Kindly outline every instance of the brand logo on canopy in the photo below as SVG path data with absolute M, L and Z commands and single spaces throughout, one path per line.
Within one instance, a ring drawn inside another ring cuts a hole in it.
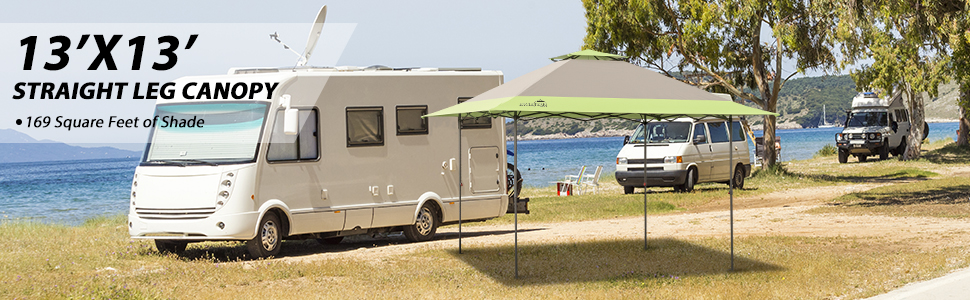
M 547 107 L 547 106 L 546 102 L 540 99 L 541 100 L 539 100 L 532 102 L 520 103 L 520 107 Z

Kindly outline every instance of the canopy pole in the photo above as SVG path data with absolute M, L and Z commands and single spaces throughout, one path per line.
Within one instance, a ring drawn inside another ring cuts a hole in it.
M 644 187 L 643 196 L 644 218 L 644 250 L 648 250 L 648 235 L 647 231 L 648 227 L 647 218 L 647 139 L 646 116 L 641 114 L 642 118 L 641 121 L 643 137 L 643 180 L 643 189 Z
M 734 218 L 733 209 L 733 205 L 735 180 L 735 176 L 736 168 L 733 163 L 733 156 L 734 150 L 733 141 L 734 137 L 733 126 L 733 116 L 728 116 L 729 144 L 729 170 L 731 170 L 729 184 L 730 206 L 730 242 L 731 252 L 730 271 L 734 271 L 735 267 L 734 235 L 734 226 L 733 222 Z
M 459 238 L 459 254 L 463 254 L 462 247 L 462 207 L 463 203 L 462 198 L 462 158 L 461 160 L 462 154 L 462 118 L 459 112 L 458 123 L 459 138 L 458 149 L 458 158 L 459 163 L 458 174 L 459 174 L 458 179 L 458 191 L 459 213 L 459 230 L 458 234 Z
M 513 198 L 509 201 L 513 201 L 514 223 L 514 244 L 515 252 L 514 250 L 515 268 L 515 278 L 519 279 L 518 256 L 518 231 L 517 220 L 518 210 L 517 212 L 519 191 L 515 188 L 519 181 L 519 176 L 518 172 L 513 171 L 514 179 L 512 187 L 513 191 Z M 513 117 L 513 134 L 514 138 L 513 147 L 513 165 L 515 170 L 518 170 L 517 161 L 518 154 L 517 147 L 518 136 L 517 125 L 518 116 Z

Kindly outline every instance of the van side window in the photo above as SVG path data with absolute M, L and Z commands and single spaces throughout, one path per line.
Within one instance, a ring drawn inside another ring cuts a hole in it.
M 740 122 L 736 121 L 732 122 L 732 140 L 735 141 L 745 141 L 745 134 Z
M 710 136 L 710 140 L 712 143 L 727 142 L 729 141 L 727 130 L 726 126 L 724 122 L 711 122 L 707 123 L 709 128 Z
M 424 105 L 422 106 L 397 106 L 396 109 L 397 135 L 411 135 L 428 134 L 428 120 L 421 117 L 428 114 L 428 106 Z
M 347 147 L 368 146 L 384 146 L 384 138 L 383 107 L 348 107 L 346 110 Z
M 298 109 L 298 119 L 299 130 L 297 135 L 284 135 L 284 111 L 280 109 L 277 113 L 267 152 L 267 161 L 311 161 L 319 159 L 318 113 L 315 108 L 312 109 Z
M 703 136 L 705 141 L 701 142 L 697 142 L 696 144 L 705 144 L 707 143 L 705 127 L 703 123 L 696 123 L 694 127 L 694 131 L 693 135 L 694 141 L 699 141 L 698 136 Z
M 492 127 L 492 117 L 462 117 L 460 124 L 461 129 L 486 129 Z M 459 97 L 458 102 L 459 104 L 465 102 L 473 97 Z

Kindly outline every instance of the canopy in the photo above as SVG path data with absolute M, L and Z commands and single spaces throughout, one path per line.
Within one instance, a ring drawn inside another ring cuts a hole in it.
M 463 103 L 432 113 L 426 116 L 499 117 L 530 119 L 548 117 L 561 117 L 585 120 L 606 118 L 641 119 L 670 119 L 680 117 L 700 118 L 710 116 L 721 116 L 766 115 L 771 113 L 742 105 L 674 79 L 623 61 L 574 60 L 566 59 L 543 67 L 481 94 Z
M 586 50 L 552 58 L 561 60 L 529 73 L 485 92 L 463 103 L 452 106 L 427 115 L 429 117 L 453 116 L 458 117 L 505 117 L 513 119 L 514 147 L 517 153 L 517 120 L 550 117 L 560 117 L 584 120 L 615 118 L 638 120 L 643 124 L 650 120 L 660 120 L 688 117 L 697 119 L 714 116 L 730 120 L 735 116 L 777 114 L 745 106 L 679 81 L 618 59 L 622 56 Z M 731 202 L 731 269 L 734 269 L 733 224 L 733 199 L 734 175 L 729 181 Z M 515 215 L 515 273 L 518 278 L 517 213 L 518 191 L 513 196 Z M 647 249 L 647 199 L 645 190 L 644 195 L 644 248 Z M 461 203 L 459 199 L 459 253 L 461 253 Z M 733 151 L 729 151 L 730 157 L 731 174 L 734 174 Z M 646 189 L 647 169 L 644 165 L 643 174 Z M 642 147 L 646 159 L 648 147 Z M 518 173 L 514 172 L 516 176 L 513 182 L 519 182 Z M 517 169 L 517 155 L 512 159 Z M 734 126 L 727 126 L 732 131 Z

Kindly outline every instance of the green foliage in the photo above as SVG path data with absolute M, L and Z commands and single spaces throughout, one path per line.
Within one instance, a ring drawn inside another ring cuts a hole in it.
M 835 146 L 832 146 L 831 144 L 827 144 L 817 152 L 814 156 L 816 157 L 820 157 L 833 156 L 837 154 L 838 150 Z

